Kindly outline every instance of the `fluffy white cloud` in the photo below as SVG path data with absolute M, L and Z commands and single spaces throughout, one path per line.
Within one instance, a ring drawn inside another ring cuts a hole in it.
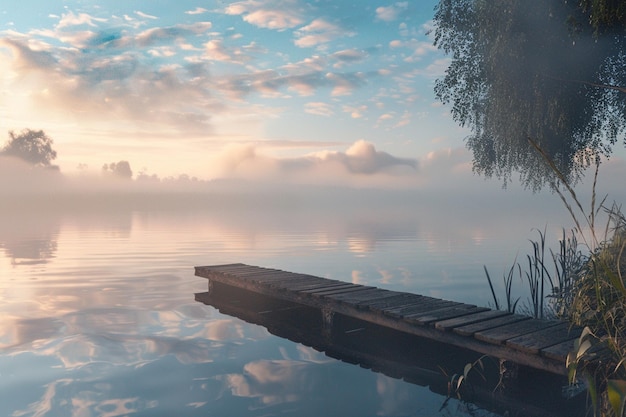
M 243 144 L 228 146 L 214 161 L 221 168 L 219 176 L 286 183 L 296 183 L 338 185 L 377 186 L 384 184 L 406 184 L 415 182 L 418 162 L 413 159 L 395 157 L 385 152 L 377 150 L 373 144 L 360 139 L 343 152 L 327 150 L 292 158 L 279 158 L 265 155 L 253 144 Z

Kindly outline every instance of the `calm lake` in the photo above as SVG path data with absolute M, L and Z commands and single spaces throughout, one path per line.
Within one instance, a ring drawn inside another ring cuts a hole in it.
M 227 315 L 194 300 L 194 293 L 207 291 L 207 280 L 194 276 L 193 266 L 239 262 L 488 306 L 492 302 L 482 265 L 487 265 L 501 291 L 500 277 L 515 259 L 531 251 L 528 240 L 538 237 L 534 228 L 546 228 L 549 244 L 555 248 L 565 216 L 556 198 L 550 197 L 525 206 L 503 195 L 497 205 L 467 200 L 418 202 L 396 196 L 385 201 L 354 198 L 354 202 L 316 205 L 290 198 L 278 203 L 244 199 L 225 203 L 210 199 L 167 205 L 167 200 L 127 203 L 56 204 L 36 211 L 28 203 L 5 208 L 0 219 L 0 415 L 17 417 L 158 416 L 410 416 L 493 415 L 464 402 L 450 401 L 429 389 L 330 358 L 313 349 L 272 335 L 264 328 Z

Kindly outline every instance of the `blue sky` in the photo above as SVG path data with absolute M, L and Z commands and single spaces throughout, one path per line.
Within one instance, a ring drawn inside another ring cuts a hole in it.
M 443 75 L 449 61 L 434 45 L 429 34 L 437 0 L 404 1 L 256 0 L 230 1 L 62 1 L 33 0 L 5 3 L 0 8 L 0 133 L 27 128 L 43 129 L 54 139 L 58 165 L 64 174 L 100 173 L 103 164 L 124 160 L 129 162 L 135 175 L 174 177 L 185 174 L 202 179 L 232 177 L 277 182 L 384 187 L 451 189 L 484 188 L 486 182 L 471 173 L 471 157 L 463 141 L 469 132 L 456 125 L 432 93 L 435 80 Z M 623 173 L 623 160 L 615 157 L 606 170 L 607 184 Z M 501 183 L 493 179 L 488 187 L 500 189 Z
M 352 156 L 374 157 L 366 170 L 369 174 L 397 168 L 419 171 L 420 160 L 435 152 L 462 147 L 465 132 L 457 127 L 432 95 L 433 81 L 444 72 L 448 60 L 434 48 L 427 34 L 436 1 L 421 2 L 264 0 L 196 2 L 195 1 L 116 1 L 12 2 L 3 6 L 0 37 L 1 71 L 0 131 L 42 128 L 55 140 L 59 164 L 64 172 L 72 172 L 79 166 L 97 170 L 106 162 L 128 160 L 134 169 L 161 176 L 187 174 L 206 179 L 226 174 L 241 165 L 244 172 L 255 172 L 270 163 L 276 170 L 302 162 L 325 165 L 327 160 L 345 162 Z M 360 170 L 353 166 L 346 175 Z

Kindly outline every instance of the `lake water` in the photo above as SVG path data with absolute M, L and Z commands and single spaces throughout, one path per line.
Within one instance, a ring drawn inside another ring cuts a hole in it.
M 518 254 L 530 250 L 528 239 L 537 237 L 532 228 L 548 226 L 549 240 L 557 237 L 561 226 L 558 205 L 533 209 L 513 203 L 500 209 L 478 202 L 461 207 L 458 202 L 424 204 L 398 200 L 372 205 L 363 200 L 352 205 L 311 207 L 294 200 L 275 205 L 241 200 L 229 206 L 209 200 L 186 204 L 53 204 L 44 210 L 34 210 L 31 203 L 4 209 L 0 224 L 0 415 L 17 417 L 158 416 L 380 416 L 491 415 L 459 401 L 444 402 L 445 397 L 418 386 L 330 358 L 305 346 L 272 335 L 263 327 L 244 322 L 194 300 L 194 293 L 207 291 L 207 280 L 194 276 L 193 266 L 239 262 L 484 305 L 491 301 L 483 270 L 484 264 L 498 278 Z

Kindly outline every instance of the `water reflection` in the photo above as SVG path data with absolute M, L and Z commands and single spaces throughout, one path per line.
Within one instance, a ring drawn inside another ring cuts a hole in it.
M 468 364 L 481 357 L 477 353 L 420 338 L 335 313 L 331 329 L 322 323 L 322 312 L 316 309 L 213 282 L 210 291 L 196 294 L 196 300 L 216 308 L 221 312 L 265 327 L 273 334 L 310 347 L 327 355 L 314 363 L 330 362 L 330 357 L 378 372 L 375 384 L 378 415 L 401 415 L 407 412 L 403 407 L 413 405 L 408 394 L 411 390 L 406 382 L 426 387 L 444 399 L 449 393 L 449 376 L 459 372 Z M 516 390 L 498 391 L 499 373 L 497 360 L 483 359 L 481 373 L 484 379 L 474 378 L 462 391 L 463 397 L 472 401 L 465 406 L 484 412 L 488 410 L 507 415 L 544 416 L 566 412 L 571 416 L 584 414 L 584 395 L 570 401 L 561 398 L 561 387 L 567 385 L 567 378 L 520 367 Z M 227 382 L 234 395 L 256 399 L 259 404 L 268 407 L 273 405 L 300 401 L 307 396 L 316 396 L 327 388 L 315 385 L 324 377 L 317 374 L 321 369 L 306 359 L 284 355 L 282 359 L 254 361 L 246 364 L 242 373 L 228 375 Z M 441 400 L 440 407 L 457 407 L 461 403 Z
M 54 257 L 57 250 L 57 237 L 59 232 L 60 222 L 58 217 L 46 215 L 30 215 L 18 212 L 11 212 L 0 217 L 0 247 L 10 261 L 12 266 L 45 264 Z
M 193 300 L 192 294 L 206 290 L 206 282 L 193 276 L 193 265 L 241 262 L 428 294 L 438 290 L 446 298 L 478 302 L 485 292 L 481 276 L 476 280 L 472 267 L 481 272 L 485 258 L 476 263 L 479 251 L 498 249 L 496 256 L 513 251 L 503 243 L 502 221 L 493 217 L 487 224 L 467 217 L 460 219 L 408 203 L 385 210 L 378 204 L 357 202 L 351 207 L 321 209 L 298 203 L 283 209 L 265 209 L 245 204 L 226 210 L 203 203 L 196 206 L 154 209 L 151 205 L 114 207 L 110 201 L 105 207 L 79 205 L 38 211 L 0 209 L 0 399 L 0 415 L 30 416 L 175 415 L 328 415 L 343 409 L 347 401 L 355 407 L 347 416 L 437 414 L 443 398 L 424 387 L 415 386 L 325 357 L 313 349 L 274 336 L 265 329 L 222 314 Z M 484 237 L 478 247 L 472 239 L 477 228 Z M 443 273 L 450 277 L 447 283 L 440 280 Z M 527 228 L 520 221 L 514 227 Z

